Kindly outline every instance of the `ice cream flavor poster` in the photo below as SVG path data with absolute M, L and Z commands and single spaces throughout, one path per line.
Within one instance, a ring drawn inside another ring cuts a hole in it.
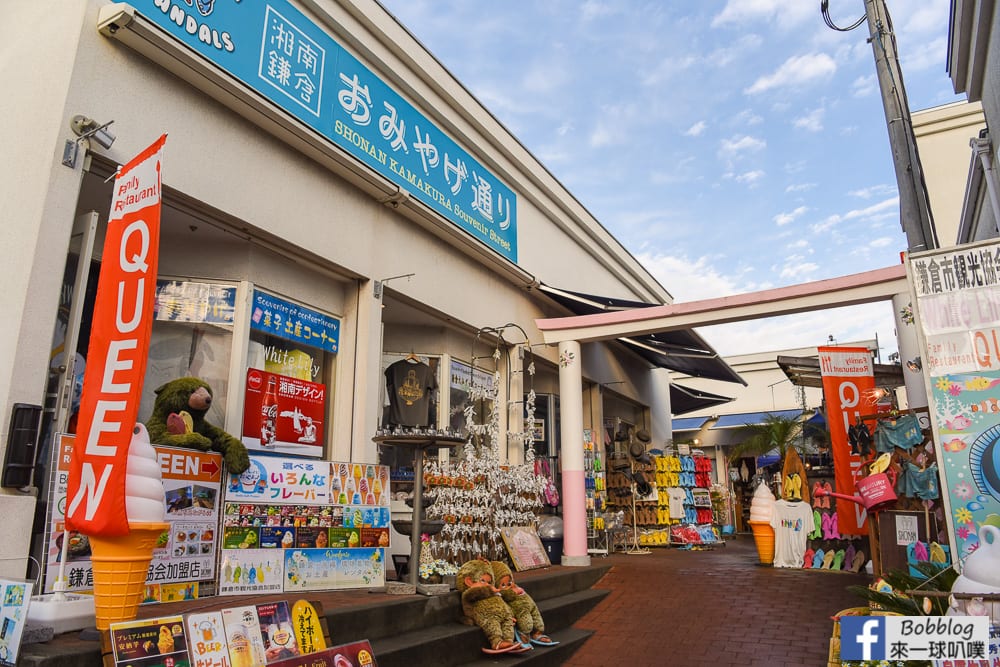
M 128 665 L 132 667 L 188 667 L 190 663 L 187 648 L 187 641 L 182 616 L 174 616 L 110 624 L 110 637 L 116 665 Z
M 951 509 L 949 524 L 953 526 L 958 558 L 964 558 L 979 546 L 978 528 L 985 523 L 1000 525 L 1000 371 L 966 374 L 946 374 L 931 378 L 933 403 L 936 419 L 940 449 L 940 463 Z
M 330 466 L 329 462 L 306 459 L 251 455 L 249 468 L 240 475 L 230 475 L 225 498 L 227 502 L 247 502 L 258 503 L 328 505 L 332 503 L 329 494 L 330 485 L 329 478 Z
M 385 582 L 384 549 L 336 549 L 329 549 L 296 549 L 284 551 L 285 559 L 285 592 L 291 592 L 384 586 Z
M 244 549 L 234 550 L 224 549 L 220 569 L 218 585 L 220 595 L 237 595 L 271 593 L 281 592 L 283 583 L 283 564 L 282 551 L 271 549 Z

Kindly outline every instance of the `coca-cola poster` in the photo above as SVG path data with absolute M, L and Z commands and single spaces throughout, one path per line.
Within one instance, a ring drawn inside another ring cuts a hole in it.
M 247 371 L 242 434 L 242 441 L 250 450 L 287 455 L 318 457 L 322 456 L 324 441 L 324 424 L 326 389 L 324 385 L 252 368 Z

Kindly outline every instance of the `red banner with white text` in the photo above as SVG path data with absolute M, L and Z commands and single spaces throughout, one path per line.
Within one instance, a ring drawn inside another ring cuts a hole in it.
M 870 349 L 864 348 L 837 347 L 819 347 L 818 351 L 834 466 L 836 492 L 849 496 L 855 496 L 855 474 L 861 464 L 861 458 L 856 454 L 852 454 L 848 438 L 848 429 L 866 410 L 870 410 L 866 398 L 874 388 L 874 368 Z M 868 516 L 862 504 L 838 499 L 837 508 L 838 529 L 841 534 L 864 535 L 868 533 L 866 521 Z
M 76 444 L 73 448 L 67 493 L 66 523 L 68 528 L 89 535 L 119 536 L 129 532 L 125 501 L 126 460 L 142 392 L 152 324 L 157 272 L 161 197 L 161 152 L 167 135 L 163 136 L 119 170 L 115 182 L 98 283 L 80 405 Z

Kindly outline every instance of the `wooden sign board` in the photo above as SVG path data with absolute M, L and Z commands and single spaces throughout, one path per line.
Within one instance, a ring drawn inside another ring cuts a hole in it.
M 534 527 L 530 526 L 501 527 L 502 539 L 516 571 L 521 571 L 551 566 L 548 555 Z

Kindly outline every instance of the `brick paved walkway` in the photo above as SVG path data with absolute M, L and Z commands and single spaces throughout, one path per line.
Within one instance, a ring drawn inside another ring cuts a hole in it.
M 871 575 L 829 571 L 775 569 L 759 566 L 753 538 L 742 535 L 708 552 L 658 548 L 648 555 L 615 554 L 608 557 L 614 568 L 594 587 L 611 589 L 611 594 L 574 626 L 596 632 L 566 663 L 575 667 L 605 667 L 609 665 L 699 667 L 744 667 L 754 665 L 773 667 L 826 667 L 832 626 L 831 615 L 844 608 L 862 605 L 863 600 L 845 589 L 850 584 L 868 585 Z

